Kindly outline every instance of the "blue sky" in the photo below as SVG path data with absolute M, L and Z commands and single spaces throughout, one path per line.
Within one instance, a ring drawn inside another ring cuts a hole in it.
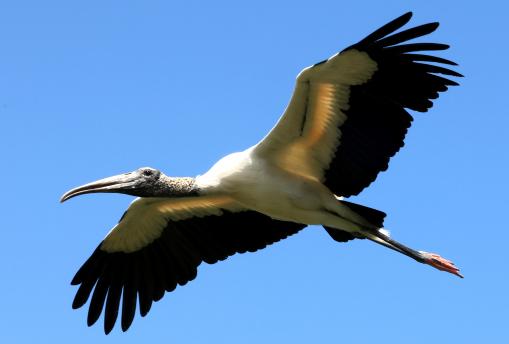
M 174 343 L 313 343 L 451 343 L 508 342 L 509 288 L 507 245 L 509 114 L 507 108 L 507 6 L 503 2 L 383 1 L 322 1 L 313 5 L 310 1 L 200 2 L 172 3 L 168 1 L 3 1 L 0 6 L 0 138 L 2 194 L 0 313 L 0 343 L 62 342 L 83 343 L 135 343 L 150 339 Z M 414 25 L 437 20 L 443 25 L 428 40 L 452 44 L 452 49 L 440 55 L 459 62 L 458 70 L 466 76 L 459 86 L 443 95 L 429 114 L 417 114 L 405 147 L 391 163 L 389 171 L 354 201 L 388 212 L 386 224 L 395 238 L 415 248 L 437 252 L 457 262 L 466 278 L 462 280 L 365 241 L 342 244 L 332 241 L 321 228 L 314 227 L 258 253 L 239 255 L 217 265 L 201 265 L 197 280 L 156 302 L 146 319 L 137 316 L 131 329 L 123 334 L 118 327 L 106 338 L 100 324 L 88 329 L 85 308 L 74 312 L 70 307 L 76 288 L 69 285 L 72 276 L 122 213 L 132 198 L 120 195 L 97 195 L 80 197 L 62 205 L 57 202 L 63 192 L 82 183 L 145 166 L 157 167 L 172 176 L 201 174 L 224 154 L 246 148 L 259 140 L 274 124 L 288 101 L 298 72 L 308 65 L 321 61 L 408 10 L 414 11 Z

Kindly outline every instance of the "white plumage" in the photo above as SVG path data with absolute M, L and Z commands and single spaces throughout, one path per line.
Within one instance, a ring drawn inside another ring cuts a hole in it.
M 296 233 L 311 224 L 322 225 L 335 241 L 344 242 L 358 238 L 371 240 L 433 267 L 461 276 L 453 263 L 437 255 L 414 250 L 392 239 L 383 224 L 386 213 L 346 201 L 345 197 L 356 195 L 376 179 L 377 174 L 387 169 L 390 158 L 403 146 L 404 137 L 413 119 L 406 109 L 426 112 L 438 94 L 458 84 L 440 75 L 462 76 L 440 65 L 455 65 L 452 61 L 419 52 L 447 49 L 447 45 L 432 43 L 407 43 L 412 39 L 429 34 L 438 27 L 438 23 L 431 23 L 394 33 L 411 19 L 410 12 L 385 25 L 357 43 L 328 59 L 303 70 L 297 78 L 296 86 L 288 107 L 273 129 L 257 144 L 241 152 L 231 154 L 218 161 L 209 171 L 195 178 L 168 177 L 156 169 L 144 168 L 128 173 L 103 179 L 71 190 L 62 197 L 62 201 L 81 194 L 97 192 L 118 192 L 141 197 L 133 202 L 119 222 L 108 234 L 73 278 L 72 284 L 80 285 L 73 303 L 74 309 L 83 306 L 92 294 L 87 321 L 89 325 L 95 323 L 104 309 L 104 329 L 107 334 L 113 329 L 122 302 L 121 326 L 124 331 L 131 325 L 138 303 L 142 317 L 147 314 L 153 302 L 162 298 L 165 293 L 194 279 L 200 262 L 214 263 L 236 253 L 253 252 Z

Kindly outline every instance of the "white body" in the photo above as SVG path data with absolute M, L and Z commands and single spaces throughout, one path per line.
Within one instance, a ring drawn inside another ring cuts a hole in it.
M 255 146 L 244 151 L 231 154 L 221 159 L 205 174 L 197 177 L 196 181 L 198 186 L 205 195 L 227 195 L 246 208 L 258 211 L 276 219 L 309 224 L 319 224 L 351 231 L 359 231 L 363 229 L 355 223 L 370 227 L 371 225 L 349 209 L 341 204 L 331 191 L 317 180 L 281 168 L 270 160 L 258 155 Z
M 349 197 L 358 194 L 376 179 L 377 174 L 387 169 L 390 158 L 399 151 L 413 119 L 406 109 L 425 112 L 432 106 L 432 99 L 456 83 L 436 74 L 458 76 L 462 74 L 427 62 L 450 65 L 456 63 L 421 52 L 446 49 L 447 45 L 432 43 L 404 44 L 409 40 L 429 34 L 438 27 L 438 23 L 431 23 L 394 33 L 410 20 L 411 13 L 407 13 L 378 29 L 359 42 L 326 60 L 305 69 L 299 74 L 291 100 L 283 115 L 273 129 L 256 145 L 242 152 L 230 154 L 219 161 L 208 171 L 195 179 L 167 177 L 155 169 L 142 168 L 133 172 L 100 180 L 71 190 L 62 197 L 62 201 L 81 194 L 95 192 L 121 192 L 142 197 L 135 199 L 120 220 L 76 274 L 71 283 L 80 287 L 73 302 L 74 309 L 83 306 L 93 291 L 87 321 L 90 327 L 105 308 L 105 333 L 111 332 L 117 317 L 122 296 L 122 327 L 124 331 L 130 326 L 138 303 L 142 317 L 147 314 L 153 301 L 158 301 L 165 293 L 194 279 L 200 262 L 215 263 L 237 253 L 254 252 L 298 232 L 310 224 L 322 224 L 334 240 L 341 242 L 357 237 L 369 239 L 435 268 L 463 277 L 453 263 L 437 255 L 414 250 L 394 240 L 381 227 L 385 213 L 342 201 L 340 196 Z
M 285 112 L 271 131 L 256 145 L 242 152 L 230 154 L 221 159 L 206 173 L 196 178 L 196 184 L 202 197 L 189 201 L 181 198 L 152 200 L 142 198 L 134 201 L 128 212 L 129 216 L 109 232 L 102 246 L 110 251 L 132 252 L 150 243 L 161 234 L 168 219 L 186 218 L 222 214 L 222 210 L 235 211 L 254 210 L 275 219 L 305 224 L 317 224 L 371 237 L 370 231 L 378 228 L 340 202 L 338 197 L 324 185 L 325 173 L 334 157 L 342 138 L 341 125 L 347 118 L 344 110 L 349 108 L 350 87 L 366 83 L 377 69 L 377 63 L 364 52 L 352 49 L 331 57 L 324 63 L 304 69 L 297 78 L 295 90 Z M 133 221 L 144 213 L 144 221 Z M 119 233 L 132 233 L 125 236 Z M 187 203 L 179 208 L 181 202 Z
M 365 53 L 353 50 L 332 56 L 326 63 L 305 69 L 299 74 L 292 99 L 280 120 L 265 138 L 256 145 L 242 152 L 231 154 L 221 159 L 205 174 L 197 178 L 197 186 L 202 189 L 204 194 L 225 194 L 249 209 L 255 210 L 277 219 L 309 224 L 318 224 L 354 232 L 362 232 L 363 227 L 373 228 L 374 226 L 340 203 L 332 192 L 323 183 L 324 172 L 333 158 L 335 150 L 341 139 L 341 132 L 338 127 L 346 118 L 342 110 L 348 108 L 349 87 L 366 82 L 377 69 L 377 64 Z

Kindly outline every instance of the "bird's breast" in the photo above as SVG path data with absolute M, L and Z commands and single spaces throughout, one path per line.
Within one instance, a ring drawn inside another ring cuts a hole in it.
M 283 170 L 270 162 L 252 155 L 249 150 L 244 152 L 231 154 L 220 160 L 205 174 L 196 179 L 204 193 L 215 193 L 228 195 L 247 208 L 260 212 L 277 219 L 301 222 L 303 211 L 311 211 L 323 208 L 323 203 L 332 195 L 320 182 L 298 174 L 292 171 Z
M 326 197 L 323 193 L 323 186 L 317 182 L 267 164 L 261 168 L 252 169 L 248 172 L 231 184 L 230 192 L 232 197 L 247 208 L 258 211 L 277 219 L 298 221 L 301 217 L 302 211 L 306 210 L 315 210 L 320 208 L 322 203 L 322 199 Z

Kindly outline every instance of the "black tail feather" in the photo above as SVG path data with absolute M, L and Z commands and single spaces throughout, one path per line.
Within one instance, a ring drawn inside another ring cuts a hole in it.
M 341 200 L 340 203 L 346 206 L 369 222 L 373 225 L 379 228 L 383 227 L 384 220 L 386 216 L 384 212 L 371 208 L 354 203 L 346 201 Z M 363 237 L 358 237 L 353 234 L 349 232 L 334 228 L 323 226 L 327 232 L 335 241 L 342 242 L 347 242 L 356 238 L 363 239 Z
M 324 228 L 327 232 L 332 238 L 333 239 L 338 242 L 347 242 L 357 238 L 352 235 L 352 234 L 346 231 L 340 230 L 333 228 L 325 226 L 323 226 Z
M 340 203 L 346 206 L 356 213 L 361 216 L 375 226 L 379 228 L 383 227 L 384 220 L 387 214 L 378 210 L 354 203 L 342 200 L 341 199 Z

